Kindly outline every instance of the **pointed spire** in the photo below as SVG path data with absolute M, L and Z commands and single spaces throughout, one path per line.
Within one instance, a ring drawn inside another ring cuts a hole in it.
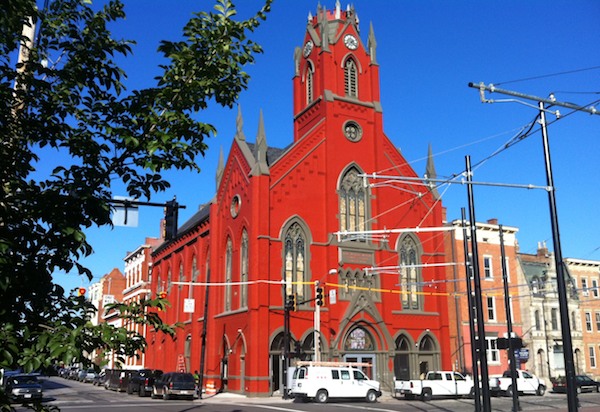
M 372 64 L 377 64 L 376 55 L 376 51 L 377 43 L 375 37 L 372 21 L 370 24 L 369 34 L 368 39 L 367 46 L 369 50 L 370 58 Z
M 335 9 L 335 19 L 338 20 L 341 18 L 341 5 L 339 0 L 336 0 Z
M 433 196 L 435 200 L 439 200 L 440 196 L 435 182 L 430 182 L 429 179 L 437 179 L 437 174 L 435 168 L 432 152 L 431 144 L 429 144 L 428 152 L 428 156 L 425 175 L 425 181 L 428 185 Z
M 310 24 L 312 23 L 313 17 L 312 13 L 309 10 L 308 16 L 307 23 Z
M 326 52 L 330 51 L 329 46 L 329 25 L 327 15 L 327 11 L 324 7 L 322 10 L 322 15 L 320 27 L 321 29 L 321 38 L 322 40 L 321 49 Z
M 268 146 L 266 140 L 266 136 L 264 124 L 264 120 L 262 108 L 260 111 L 258 129 L 256 138 L 255 153 L 256 162 L 252 171 L 252 175 L 262 175 L 269 174 L 269 167 L 267 161 L 267 154 Z
M 236 130 L 235 139 L 238 140 L 245 141 L 245 136 L 243 130 L 243 119 L 242 115 L 241 106 L 242 105 L 238 104 L 238 111 L 236 119 Z
M 220 153 L 216 173 L 216 185 L 217 191 L 218 191 L 224 171 L 224 160 L 223 149 L 221 146 Z

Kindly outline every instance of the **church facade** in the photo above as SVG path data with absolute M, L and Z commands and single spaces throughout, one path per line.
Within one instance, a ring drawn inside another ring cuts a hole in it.
M 254 144 L 247 141 L 243 129 L 242 112 L 238 112 L 237 131 L 226 159 L 222 156 L 217 172 L 217 189 L 214 198 L 178 229 L 177 237 L 162 244 L 153 253 L 151 288 L 154 294 L 165 292 L 172 306 L 160 314 L 167 323 L 182 323 L 175 340 L 149 331 L 146 367 L 203 373 L 203 383 L 250 396 L 268 396 L 281 392 L 285 385 L 284 343 L 289 341 L 288 354 L 290 361 L 305 360 L 362 362 L 364 371 L 381 382 L 383 390 L 391 390 L 394 378 L 417 378 L 424 370 L 451 369 L 448 300 L 445 288 L 444 245 L 442 206 L 438 194 L 422 181 L 384 132 L 375 37 L 372 26 L 365 42 L 361 39 L 355 9 L 341 10 L 338 2 L 334 10 L 317 9 L 317 15 L 309 17 L 302 45 L 295 50 L 293 86 L 293 138 L 286 148 L 268 147 L 262 116 Z M 289 338 L 284 335 L 284 308 L 293 295 L 296 309 L 290 311 Z M 408 178 L 391 183 L 373 178 L 373 173 Z M 323 289 L 324 306 L 315 307 L 316 287 Z M 432 161 L 428 163 L 428 176 L 435 177 Z

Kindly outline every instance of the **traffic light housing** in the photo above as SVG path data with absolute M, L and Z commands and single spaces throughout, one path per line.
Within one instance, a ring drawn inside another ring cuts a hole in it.
M 165 240 L 170 240 L 174 239 L 177 235 L 178 215 L 179 203 L 175 199 L 166 202 L 164 212 L 165 210 L 165 216 L 164 225 L 163 236 Z
M 84 296 L 86 292 L 86 289 L 82 287 L 80 287 L 79 289 L 78 287 L 77 295 L 80 296 Z
M 288 310 L 297 311 L 297 297 L 296 293 L 294 293 L 292 294 L 287 296 L 287 299 L 286 306 Z
M 323 288 L 321 287 L 317 287 L 316 290 L 316 295 L 315 297 L 316 303 L 318 306 L 322 306 L 324 305 L 324 301 Z
M 162 291 L 158 293 L 158 298 L 161 299 L 165 299 L 167 297 L 167 293 L 166 291 Z

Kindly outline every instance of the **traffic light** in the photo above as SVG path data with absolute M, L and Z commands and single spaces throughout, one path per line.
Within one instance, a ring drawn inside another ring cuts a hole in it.
M 296 311 L 297 309 L 297 296 L 294 292 L 293 294 L 287 296 L 287 299 L 286 306 L 288 310 Z
M 78 287 L 77 295 L 80 296 L 84 296 L 86 292 L 86 289 L 82 287 L 80 287 L 79 289 Z
M 174 239 L 177 235 L 178 213 L 179 205 L 177 201 L 175 199 L 166 202 L 165 207 L 165 216 L 164 225 L 163 236 L 165 240 L 170 240 Z
M 315 298 L 316 300 L 316 304 L 319 306 L 323 306 L 324 304 L 323 288 L 321 287 L 317 287 L 316 290 L 316 294 Z
M 158 298 L 161 299 L 165 299 L 167 297 L 167 293 L 166 291 L 162 291 L 158 293 Z

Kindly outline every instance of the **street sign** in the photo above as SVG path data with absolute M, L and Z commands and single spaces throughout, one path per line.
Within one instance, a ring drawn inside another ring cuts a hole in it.
M 186 298 L 185 300 L 184 298 L 184 313 L 194 313 L 195 309 L 195 299 L 190 299 Z

